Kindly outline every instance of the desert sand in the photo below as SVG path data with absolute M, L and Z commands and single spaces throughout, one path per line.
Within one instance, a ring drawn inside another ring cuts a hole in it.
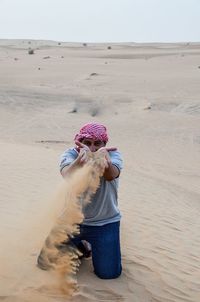
M 7 302 L 86 301 L 171 302 L 200 302 L 200 294 L 200 130 L 200 43 L 154 44 L 88 44 L 25 40 L 0 40 L 0 146 L 1 150 L 0 163 L 1 182 L 0 187 L 0 300 Z M 121 229 L 121 241 L 123 272 L 119 279 L 113 280 L 100 280 L 93 273 L 91 261 L 83 260 L 76 277 L 80 289 L 70 298 L 46 288 L 55 280 L 50 273 L 39 269 L 36 265 L 36 260 L 45 239 L 62 207 L 57 197 L 63 182 L 58 166 L 61 153 L 67 148 L 73 146 L 73 139 L 75 134 L 83 124 L 90 121 L 96 121 L 106 124 L 109 134 L 109 146 L 117 147 L 124 156 L 124 168 L 121 175 L 119 193 L 119 206 L 122 212 Z M 28 54 L 28 48 L 34 49 L 34 54 Z

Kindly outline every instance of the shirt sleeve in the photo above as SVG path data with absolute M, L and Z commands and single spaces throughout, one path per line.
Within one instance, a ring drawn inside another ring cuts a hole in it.
M 66 166 L 70 165 L 77 157 L 78 156 L 78 152 L 74 149 L 69 149 L 67 150 L 61 155 L 60 160 L 60 171 Z
M 112 164 L 115 165 L 121 172 L 121 170 L 123 167 L 123 162 L 122 157 L 120 152 L 116 151 L 110 151 L 109 153 L 111 160 Z

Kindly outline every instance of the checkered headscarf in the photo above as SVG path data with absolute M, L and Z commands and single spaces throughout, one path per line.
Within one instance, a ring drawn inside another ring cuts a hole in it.
M 108 142 L 108 139 L 107 130 L 105 126 L 101 124 L 97 123 L 87 123 L 80 129 L 79 133 L 76 134 L 74 140 L 76 140 L 80 141 L 85 138 L 89 138 L 91 139 L 98 140 L 102 141 L 106 143 Z

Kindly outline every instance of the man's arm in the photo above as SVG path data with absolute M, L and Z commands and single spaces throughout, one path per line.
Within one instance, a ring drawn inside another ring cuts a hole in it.
M 118 177 L 119 177 L 120 174 L 120 170 L 114 165 L 112 163 L 108 163 L 108 167 L 105 170 L 103 176 L 107 181 L 111 181 Z
M 77 158 L 70 164 L 64 167 L 61 171 L 61 175 L 65 178 L 70 175 L 71 175 L 71 173 L 75 172 L 76 169 L 82 167 L 85 162 L 86 158 L 86 152 L 89 150 L 84 149 L 84 150 L 82 149 L 79 154 Z
M 120 171 L 117 166 L 113 165 L 111 161 L 110 154 L 109 156 L 109 151 L 114 151 L 117 149 L 115 148 L 110 148 L 102 147 L 96 152 L 99 153 L 103 153 L 104 156 L 107 162 L 103 176 L 107 181 L 111 181 L 120 176 Z
M 61 174 L 64 178 L 68 176 L 72 173 L 78 168 L 81 167 L 87 162 L 88 158 L 88 154 L 91 152 L 89 148 L 85 145 L 77 141 L 77 145 L 80 147 L 80 151 L 78 156 L 76 160 L 74 160 L 71 164 L 66 166 L 61 170 Z M 113 148 L 102 147 L 97 151 L 95 152 L 103 154 L 106 160 L 106 164 L 103 176 L 104 177 L 106 181 L 111 181 L 118 177 L 119 177 L 120 171 L 118 167 L 112 164 L 111 159 L 109 155 L 109 151 L 114 151 L 117 149 L 112 147 Z

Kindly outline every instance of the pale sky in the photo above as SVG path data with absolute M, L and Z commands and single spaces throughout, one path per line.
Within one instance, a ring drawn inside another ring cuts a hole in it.
M 0 0 L 0 39 L 14 38 L 17 39 L 40 39 L 73 42 L 188 42 L 200 42 L 200 0 Z

